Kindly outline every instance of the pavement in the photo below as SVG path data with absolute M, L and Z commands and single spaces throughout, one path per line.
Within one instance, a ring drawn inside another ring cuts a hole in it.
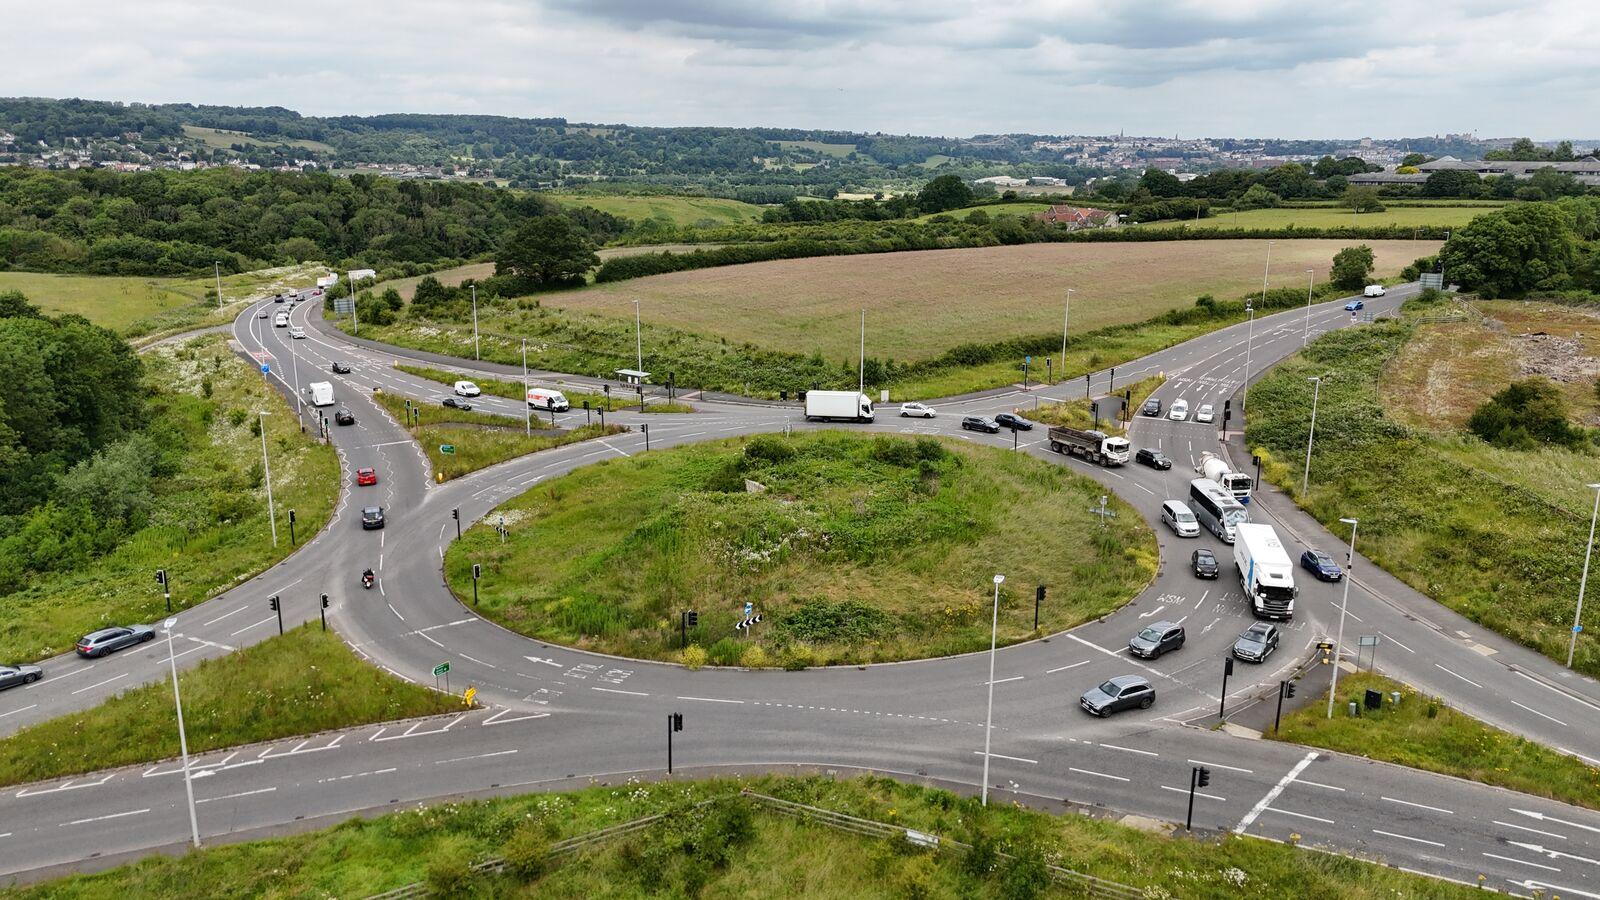
M 454 690 L 471 683 L 485 707 L 439 721 L 367 728 L 198 758 L 200 827 L 205 841 L 468 794 L 523 791 L 573 778 L 620 778 L 664 767 L 663 715 L 685 714 L 674 755 L 684 766 L 839 766 L 977 787 L 982 781 L 987 655 L 797 672 L 698 669 L 583 652 L 518 636 L 475 615 L 445 588 L 440 566 L 459 514 L 464 528 L 536 483 L 601 459 L 646 452 L 639 431 L 541 452 L 438 485 L 408 436 L 370 398 L 375 389 L 435 403 L 449 388 L 396 371 L 395 360 L 442 361 L 354 342 L 322 321 L 316 303 L 301 303 L 292 316 L 308 337 L 298 341 L 253 314 L 270 300 L 244 313 L 232 328 L 239 351 L 264 364 L 292 402 L 312 380 L 330 380 L 358 425 L 331 430 L 346 480 L 337 513 L 326 529 L 278 566 L 228 593 L 179 613 L 173 644 L 183 665 L 275 635 L 265 597 L 281 595 L 289 623 L 316 617 L 319 593 L 331 595 L 330 625 L 365 658 L 400 677 L 430 685 L 433 666 L 448 660 Z M 1135 446 L 1159 446 L 1177 462 L 1173 469 L 1102 468 L 1050 452 L 1043 428 L 1019 436 L 1016 449 L 1072 468 L 1107 485 L 1148 519 L 1160 543 L 1162 564 L 1153 584 L 1120 611 L 1067 632 L 999 650 L 989 786 L 1000 797 L 1034 797 L 1181 822 L 1191 765 L 1211 767 L 1214 784 L 1196 803 L 1196 826 L 1312 845 L 1475 884 L 1600 898 L 1600 814 L 1451 778 L 1248 736 L 1261 730 L 1262 708 L 1336 630 L 1343 585 L 1317 583 L 1297 569 L 1300 594 L 1280 650 L 1261 665 L 1238 663 L 1227 687 L 1228 723 L 1220 723 L 1223 659 L 1236 635 L 1251 623 L 1227 547 L 1210 535 L 1179 539 L 1156 519 L 1162 500 L 1186 498 L 1200 452 L 1222 450 L 1218 424 L 1137 418 L 1129 431 Z M 1509 731 L 1594 762 L 1600 740 L 1600 685 L 1476 626 L 1383 574 L 1358 555 L 1348 600 L 1347 647 L 1357 634 L 1380 637 L 1376 668 Z M 30 877 L 87 859 L 168 847 L 188 834 L 182 786 L 169 763 L 4 790 L 0 802 L 0 873 Z M 1256 318 L 1117 367 L 1117 384 L 1166 373 L 1158 398 L 1221 406 L 1261 371 L 1327 329 L 1358 326 L 1339 301 Z M 46 660 L 46 681 L 0 695 L 0 735 L 164 676 L 168 647 L 160 641 L 95 662 Z M 651 448 L 808 425 L 794 408 L 701 398 L 694 414 L 647 417 L 619 411 L 609 421 L 650 428 Z M 959 418 L 1085 395 L 1082 378 L 1041 389 L 1001 391 L 939 403 L 936 420 L 900 420 L 889 406 L 863 432 L 943 435 L 1010 450 L 1013 436 L 960 432 Z M 1252 520 L 1274 523 L 1293 557 L 1310 545 L 1342 557 L 1341 541 L 1268 488 L 1250 506 Z M 1131 672 L 1149 677 L 1159 696 L 1153 708 L 1095 720 L 1076 707 L 1079 693 L 1107 678 Z M 1132 660 L 1125 642 L 1144 625 L 1165 618 L 1185 624 L 1188 644 L 1156 661 Z M 1190 551 L 1210 547 L 1224 567 L 1219 581 L 1198 581 L 1187 570 Z M 345 510 L 376 499 L 387 508 L 388 528 L 365 533 Z M 522 418 L 519 402 L 485 396 L 477 407 Z M 505 377 L 504 368 L 450 359 L 453 370 Z M 354 488 L 353 468 L 377 466 L 379 486 Z M 1397 306 L 1414 284 L 1367 305 L 1377 314 Z M 369 565 L 380 574 L 376 589 L 363 591 L 356 574 Z M 541 372 L 535 386 L 592 382 Z M 1110 393 L 1109 373 L 1093 373 L 1086 389 Z M 556 416 L 559 425 L 582 424 L 582 410 Z M 350 375 L 330 375 L 334 360 L 352 365 Z

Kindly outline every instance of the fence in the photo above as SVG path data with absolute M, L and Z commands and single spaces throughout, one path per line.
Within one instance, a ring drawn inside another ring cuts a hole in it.
M 686 809 L 697 809 L 716 803 L 742 799 L 776 813 L 860 836 L 891 840 L 902 840 L 936 850 L 964 854 L 971 850 L 971 845 L 906 828 L 744 790 L 740 792 L 701 801 Z M 548 859 L 554 859 L 642 831 L 664 819 L 672 813 L 658 813 L 563 840 L 551 846 Z M 1055 883 L 1077 889 L 1085 896 L 1110 900 L 1142 900 L 1144 892 L 1129 886 L 1048 864 L 1046 868 Z M 417 882 L 371 896 L 366 900 L 394 900 L 426 896 L 426 884 Z M 505 860 L 492 858 L 472 865 L 474 873 L 502 873 L 505 869 Z M 999 851 L 996 856 L 1003 860 L 1013 859 L 1011 855 Z

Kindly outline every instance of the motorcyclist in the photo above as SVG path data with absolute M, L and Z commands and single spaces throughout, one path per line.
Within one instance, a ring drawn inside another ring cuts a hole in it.
M 362 580 L 364 585 L 370 587 L 375 578 L 375 573 L 369 566 L 362 574 Z

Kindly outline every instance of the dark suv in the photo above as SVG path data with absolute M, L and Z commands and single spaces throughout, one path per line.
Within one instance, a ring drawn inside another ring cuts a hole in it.
M 1136 462 L 1160 470 L 1168 470 L 1172 468 L 1172 461 L 1159 450 L 1146 447 L 1138 450 L 1135 455 Z
M 998 414 L 994 420 L 998 425 L 1014 430 L 1031 431 L 1034 426 L 1032 422 L 1022 417 L 1012 413 L 1007 412 Z
M 1132 654 L 1149 659 L 1156 659 L 1166 652 L 1177 649 L 1185 643 L 1185 632 L 1182 625 L 1169 621 L 1159 621 L 1142 629 L 1134 638 L 1130 639 L 1128 646 Z
M 1142 408 L 1142 415 L 1150 417 L 1161 417 L 1163 408 L 1162 401 L 1158 398 L 1152 397 L 1146 400 Z
M 1191 558 L 1193 572 L 1196 577 L 1206 579 L 1217 579 L 1219 575 L 1219 564 L 1213 552 L 1209 549 L 1203 548 L 1194 551 Z
M 1280 634 L 1276 626 L 1262 622 L 1256 622 L 1240 635 L 1232 647 L 1232 655 L 1240 660 L 1261 663 L 1279 646 Z
M 383 507 L 373 506 L 364 508 L 361 514 L 363 530 L 383 529 L 385 525 Z
M 982 416 L 965 416 L 961 422 L 961 427 L 966 430 L 972 430 L 990 433 L 999 433 L 1000 425 L 992 419 Z

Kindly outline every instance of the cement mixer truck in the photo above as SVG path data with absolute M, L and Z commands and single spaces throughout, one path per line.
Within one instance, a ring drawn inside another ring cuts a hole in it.
M 1228 463 L 1217 454 L 1206 450 L 1200 457 L 1200 462 L 1195 471 L 1204 478 L 1214 481 L 1242 504 L 1249 504 L 1254 480 L 1250 475 L 1231 471 Z

